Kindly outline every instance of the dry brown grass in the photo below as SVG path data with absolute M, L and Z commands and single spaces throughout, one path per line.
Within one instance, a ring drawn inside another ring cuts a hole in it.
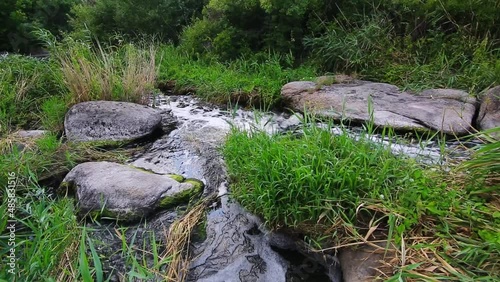
M 340 250 L 360 247 L 364 250 L 369 249 L 375 254 L 380 254 L 370 257 L 376 259 L 378 265 L 374 270 L 377 275 L 366 277 L 367 281 L 382 281 L 393 279 L 399 275 L 402 280 L 407 281 L 475 281 L 479 272 L 488 275 L 500 273 L 500 258 L 497 253 L 491 252 L 488 258 L 484 258 L 484 244 L 481 239 L 473 236 L 477 229 L 488 230 L 492 232 L 498 232 L 492 224 L 476 219 L 475 226 L 471 226 L 468 221 L 450 214 L 448 217 L 442 218 L 429 217 L 423 218 L 421 223 L 411 230 L 405 233 L 404 237 L 397 242 L 392 238 L 388 238 L 385 225 L 371 222 L 362 231 L 357 227 L 339 220 L 329 228 L 321 230 L 324 234 L 335 234 L 335 242 L 329 242 L 328 247 L 316 248 L 316 252 L 336 253 Z M 500 194 L 495 192 L 484 195 L 490 213 L 500 214 Z M 475 252 L 481 252 L 483 259 L 474 264 L 467 263 L 466 256 L 473 256 Z M 446 221 L 448 228 L 448 233 L 445 237 L 437 227 Z M 378 212 L 388 212 L 378 206 L 374 205 L 363 207 Z M 460 184 L 460 177 L 455 175 L 455 187 Z M 314 230 L 313 225 L 307 230 Z
M 174 222 L 170 227 L 167 233 L 165 234 L 167 243 L 166 249 L 162 256 L 162 260 L 170 259 L 170 262 L 164 276 L 165 280 L 179 282 L 185 281 L 187 275 L 189 264 L 189 260 L 187 250 L 190 244 L 190 240 L 192 232 L 205 216 L 205 209 L 209 203 L 213 202 L 215 195 L 213 195 L 206 198 L 192 208 L 190 210 L 187 214 L 180 219 Z
M 123 71 L 121 76 L 122 80 L 123 90 L 125 100 L 143 104 L 148 102 L 147 96 L 144 95 L 153 88 L 158 74 L 158 69 L 156 66 L 156 55 L 157 51 L 155 47 L 151 45 L 146 49 L 127 48 L 125 55 Z
M 72 42 L 64 52 L 60 51 L 55 54 L 60 63 L 65 84 L 71 94 L 73 104 L 93 100 L 115 100 L 126 101 L 144 104 L 148 102 L 148 93 L 153 89 L 158 73 L 158 68 L 156 64 L 156 48 L 153 44 L 146 48 L 137 47 L 131 44 L 122 47 L 123 52 L 112 50 L 105 50 L 99 43 L 95 50 L 88 43 Z
M 66 249 L 62 255 L 58 265 L 54 270 L 52 277 L 56 277 L 56 281 L 61 282 L 65 282 L 74 281 L 76 276 L 78 278 L 78 270 L 73 263 L 78 260 L 77 259 L 79 251 L 80 242 L 79 238 L 73 241 Z

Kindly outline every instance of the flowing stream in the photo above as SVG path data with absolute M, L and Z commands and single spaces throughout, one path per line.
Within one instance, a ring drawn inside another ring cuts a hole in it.
M 223 108 L 203 102 L 191 96 L 168 96 L 162 95 L 156 97 L 153 104 L 162 111 L 164 119 L 176 120 L 176 124 L 172 131 L 153 141 L 144 152 L 139 153 L 130 161 L 131 165 L 147 169 L 157 173 L 172 173 L 202 180 L 206 185 L 204 192 L 205 196 L 215 193 L 219 196 L 207 216 L 205 236 L 195 236 L 190 248 L 191 262 L 187 281 L 343 281 L 338 260 L 334 254 L 323 254 L 308 252 L 293 240 L 282 234 L 276 234 L 266 229 L 259 218 L 247 212 L 238 204 L 232 201 L 228 187 L 228 178 L 220 148 L 233 127 L 246 130 L 262 130 L 270 134 L 275 133 L 293 132 L 300 133 L 303 117 L 298 114 L 266 112 L 266 113 L 238 108 Z M 375 141 L 390 146 L 393 152 L 415 158 L 426 164 L 442 164 L 446 161 L 468 157 L 465 147 L 475 145 L 452 142 L 441 144 L 437 141 L 416 142 L 395 137 L 390 138 L 375 134 L 368 137 Z M 96 230 L 92 234 L 94 240 L 104 242 L 100 251 L 106 257 L 110 257 L 109 261 L 104 267 L 108 273 L 122 274 L 128 271 L 117 252 L 123 242 L 111 234 L 117 227 L 116 223 L 95 225 Z M 179 217 L 178 209 L 159 212 L 148 219 L 147 223 L 133 224 L 127 227 L 126 237 L 136 240 L 149 240 L 151 233 L 162 234 L 175 219 Z M 362 128 L 348 128 L 347 133 L 358 139 Z M 339 127 L 333 127 L 332 134 L 340 134 L 344 131 Z M 111 281 L 120 281 L 117 274 Z M 162 279 L 149 279 L 155 281 Z

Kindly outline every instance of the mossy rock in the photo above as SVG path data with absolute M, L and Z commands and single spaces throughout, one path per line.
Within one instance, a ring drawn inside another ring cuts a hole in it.
M 169 208 L 187 202 L 193 197 L 203 192 L 204 185 L 201 181 L 193 179 L 185 179 L 180 175 L 174 175 L 160 174 L 127 165 L 107 162 L 91 162 L 78 165 L 67 174 L 59 189 L 60 193 L 76 192 L 79 211 L 80 216 L 107 217 L 114 218 L 121 221 L 133 221 L 147 216 L 161 208 Z
M 192 188 L 184 190 L 172 196 L 168 196 L 163 198 L 160 202 L 159 207 L 164 208 L 168 208 L 179 205 L 179 204 L 184 203 L 188 201 L 193 197 L 202 193 L 203 192 L 204 184 L 202 181 L 195 179 L 187 179 L 181 184 L 188 184 L 192 185 Z
M 181 176 L 183 175 L 173 174 L 168 174 L 166 175 L 173 179 L 177 181 L 182 183 L 183 182 L 185 181 L 185 177 Z

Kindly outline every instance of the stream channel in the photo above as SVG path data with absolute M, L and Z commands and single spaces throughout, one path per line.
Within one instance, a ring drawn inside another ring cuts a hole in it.
M 161 110 L 164 119 L 176 119 L 176 127 L 147 145 L 145 150 L 133 157 L 129 164 L 159 173 L 180 174 L 187 178 L 201 179 L 206 184 L 203 197 L 217 192 L 218 197 L 213 204 L 205 225 L 206 230 L 193 235 L 189 252 L 191 260 L 188 273 L 187 281 L 270 281 L 274 282 L 287 281 L 343 281 L 342 275 L 337 257 L 332 254 L 308 252 L 300 244 L 283 234 L 277 234 L 266 229 L 259 218 L 247 212 L 231 199 L 228 187 L 228 177 L 220 151 L 220 147 L 233 126 L 244 130 L 259 129 L 271 133 L 300 132 L 302 118 L 301 114 L 281 113 L 264 113 L 236 108 L 224 109 L 201 101 L 191 96 L 157 96 L 153 104 Z M 112 281 L 125 281 L 124 277 L 130 277 L 131 267 L 125 263 L 122 252 L 122 238 L 116 234 L 122 234 L 128 245 L 147 250 L 143 257 L 136 257 L 140 261 L 153 262 L 153 255 L 147 255 L 153 239 L 159 245 L 165 244 L 163 235 L 174 220 L 178 219 L 185 206 L 170 210 L 161 211 L 139 223 L 117 223 L 113 221 L 88 222 L 88 233 L 101 257 L 105 257 L 103 264 L 105 275 Z M 441 157 L 442 146 L 436 141 L 429 141 L 419 144 L 409 139 L 399 143 L 376 134 L 370 137 L 376 142 L 382 142 L 391 147 L 394 153 L 407 155 L 427 164 L 441 164 L 446 161 L 467 158 L 466 146 L 474 146 L 475 142 L 464 144 L 454 141 L 445 144 L 446 157 Z M 161 281 L 160 277 L 125 279 L 129 281 Z M 349 133 L 356 137 L 361 128 L 350 128 Z M 334 127 L 332 134 L 338 134 L 343 130 Z

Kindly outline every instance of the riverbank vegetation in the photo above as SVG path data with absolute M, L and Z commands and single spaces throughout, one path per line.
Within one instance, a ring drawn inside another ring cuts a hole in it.
M 61 264 L 68 267 L 62 277 L 99 277 L 99 258 L 85 256 L 85 237 L 74 214 L 74 204 L 49 193 L 52 185 L 47 175 L 62 174 L 81 162 L 98 159 L 123 159 L 124 152 L 108 152 L 97 144 L 81 146 L 64 142 L 63 115 L 76 102 L 100 99 L 147 103 L 150 95 L 162 90 L 180 94 L 191 93 L 213 102 L 239 104 L 263 109 L 280 108 L 280 88 L 289 81 L 308 80 L 323 74 L 345 73 L 358 78 L 394 84 L 408 90 L 439 87 L 464 89 L 479 97 L 486 88 L 500 84 L 500 3 L 494 0 L 474 1 L 419 1 L 403 0 L 343 1 L 212 0 L 98 1 L 74 0 L 22 1 L 11 0 L 0 3 L 0 49 L 16 54 L 0 57 L 0 156 L 1 215 L 8 211 L 8 171 L 17 175 L 16 193 L 17 247 L 19 281 L 57 280 Z M 469 161 L 447 171 L 393 156 L 387 149 L 363 138 L 354 141 L 347 134 L 333 135 L 311 122 L 301 136 L 269 136 L 260 132 L 232 132 L 224 151 L 233 182 L 233 195 L 248 209 L 255 212 L 273 229 L 292 228 L 304 233 L 313 248 L 319 249 L 372 239 L 394 240 L 407 259 L 394 267 L 394 273 L 384 273 L 384 279 L 486 281 L 498 279 L 500 240 L 499 175 L 499 142 L 491 138 Z M 21 139 L 12 133 L 20 129 L 46 129 L 50 134 L 17 148 Z M 8 248 L 8 217 L 0 219 L 1 241 L 0 261 L 4 266 Z M 130 255 L 135 277 L 152 275 L 156 272 L 139 263 L 128 246 L 122 252 Z M 48 49 L 50 56 L 42 59 L 24 55 L 36 55 Z M 7 268 L 1 268 L 0 279 L 8 279 Z
M 333 127 L 319 127 L 313 122 L 305 123 L 300 135 L 270 135 L 261 131 L 246 132 L 235 129 L 229 137 L 223 152 L 231 177 L 231 190 L 235 198 L 251 211 L 262 216 L 268 226 L 272 229 L 294 234 L 309 242 L 312 248 L 336 254 L 338 249 L 363 242 L 384 242 L 388 246 L 394 241 L 398 249 L 397 259 L 389 272 L 382 272 L 379 278 L 391 281 L 414 279 L 448 279 L 452 281 L 489 281 L 498 279 L 498 265 L 500 261 L 498 231 L 500 227 L 498 200 L 498 165 L 492 163 L 492 157 L 498 157 L 499 150 L 488 149 L 486 156 L 478 152 L 479 156 L 465 165 L 478 165 L 473 177 L 461 175 L 460 168 L 454 168 L 450 171 L 427 167 L 408 158 L 394 155 L 387 144 L 371 139 L 367 131 L 355 139 L 345 128 L 342 133 L 333 134 Z

